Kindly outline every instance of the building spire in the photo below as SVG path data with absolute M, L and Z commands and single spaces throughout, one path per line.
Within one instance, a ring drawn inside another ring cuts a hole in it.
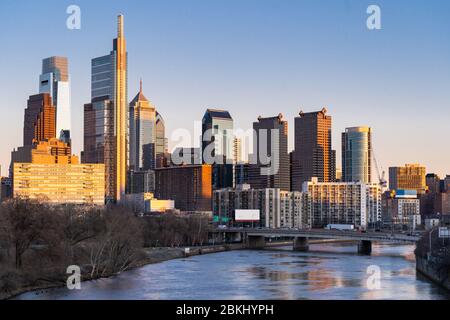
M 118 18 L 118 38 L 124 37 L 123 36 L 123 15 L 119 15 Z
M 140 93 L 141 95 L 143 91 L 142 86 L 142 78 L 140 78 Z

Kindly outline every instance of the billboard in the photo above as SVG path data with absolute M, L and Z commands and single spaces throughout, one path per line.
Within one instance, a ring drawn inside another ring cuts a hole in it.
M 417 191 L 415 190 L 409 190 L 397 189 L 396 192 L 396 196 L 394 197 L 401 199 L 417 199 Z
M 260 220 L 260 210 L 250 210 L 239 209 L 235 210 L 235 221 L 238 222 L 256 222 Z

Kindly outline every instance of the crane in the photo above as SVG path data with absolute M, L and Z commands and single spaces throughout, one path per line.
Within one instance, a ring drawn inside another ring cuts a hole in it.
M 379 182 L 379 184 L 382 188 L 383 189 L 387 189 L 387 181 L 385 178 L 385 172 L 382 167 L 381 170 L 381 175 L 380 173 L 380 169 L 378 165 L 378 164 L 373 147 L 372 148 L 372 155 L 374 162 L 375 167 L 376 169 Z

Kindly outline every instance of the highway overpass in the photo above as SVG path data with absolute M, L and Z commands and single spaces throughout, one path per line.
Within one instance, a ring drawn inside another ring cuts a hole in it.
M 289 238 L 293 239 L 293 249 L 297 251 L 307 251 L 309 248 L 308 239 L 326 239 L 352 241 L 358 241 L 358 252 L 362 254 L 371 254 L 371 242 L 380 242 L 406 244 L 415 244 L 421 237 L 412 235 L 383 232 L 370 232 L 348 231 L 314 229 L 310 230 L 290 229 L 278 229 L 260 228 L 256 229 L 244 228 L 227 228 L 225 229 L 215 229 L 212 233 L 215 238 L 220 238 L 226 241 L 233 242 L 241 241 L 245 243 L 249 249 L 261 249 L 265 247 L 267 238 Z

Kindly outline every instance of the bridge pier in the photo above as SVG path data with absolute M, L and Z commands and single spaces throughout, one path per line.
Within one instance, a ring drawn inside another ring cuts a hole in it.
M 293 241 L 293 249 L 294 251 L 303 252 L 307 252 L 309 249 L 308 238 L 304 237 L 295 237 Z
M 372 251 L 372 243 L 371 241 L 363 240 L 358 243 L 358 253 L 362 255 L 370 255 Z
M 265 248 L 265 237 L 263 236 L 248 236 L 247 243 L 247 244 L 248 249 L 254 249 L 256 250 Z

